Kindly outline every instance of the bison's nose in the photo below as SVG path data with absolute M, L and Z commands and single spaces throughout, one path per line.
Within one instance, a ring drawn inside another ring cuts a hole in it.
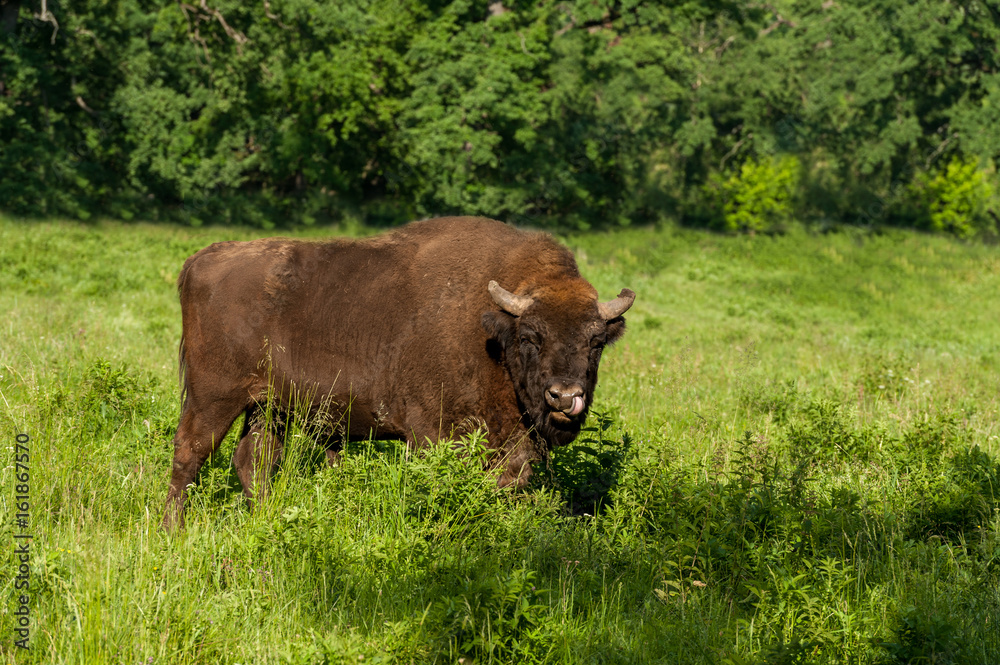
M 569 416 L 575 416 L 581 413 L 585 407 L 585 401 L 583 388 L 578 385 L 570 385 L 559 383 L 555 383 L 547 389 L 545 397 L 547 402 L 552 409 L 560 411 Z

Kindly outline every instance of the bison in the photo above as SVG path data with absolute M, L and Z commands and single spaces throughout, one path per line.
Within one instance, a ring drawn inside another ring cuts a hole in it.
M 187 259 L 177 280 L 183 320 L 179 354 L 182 400 L 163 524 L 167 530 L 182 524 L 185 491 L 241 413 L 245 418 L 233 461 L 248 500 L 261 495 L 282 451 L 284 419 L 261 417 L 268 403 L 284 414 L 305 397 L 314 417 L 321 407 L 335 424 L 327 442 L 333 463 L 344 440 L 371 438 L 404 440 L 413 448 L 483 429 L 502 486 L 523 486 L 531 474 L 531 462 L 545 459 L 551 447 L 569 444 L 579 433 L 593 398 L 602 351 L 625 333 L 624 315 L 636 297 L 628 288 L 608 302 L 599 302 L 595 288 L 581 277 L 572 253 L 546 234 L 523 231 L 497 221 L 482 218 L 450 217 L 412 223 L 392 232 L 371 238 L 306 241 L 275 238 L 213 244 Z

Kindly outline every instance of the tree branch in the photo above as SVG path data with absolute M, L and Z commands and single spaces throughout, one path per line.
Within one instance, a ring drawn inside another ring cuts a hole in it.
M 747 140 L 752 138 L 752 132 L 751 132 L 741 139 L 724 155 L 719 164 L 719 170 L 722 171 L 726 162 L 731 157 L 732 157 Z M 741 125 L 734 129 L 734 133 L 743 127 Z
M 715 56 L 719 58 L 724 51 L 735 41 L 735 36 L 731 36 L 727 37 L 725 41 L 720 46 L 715 49 Z
M 98 115 L 96 111 L 89 107 L 80 95 L 76 95 L 75 101 L 79 107 L 92 116 L 95 117 Z
M 798 26 L 794 22 L 784 18 L 775 8 L 768 4 L 764 4 L 761 6 L 774 14 L 776 20 L 769 26 L 763 29 L 759 32 L 759 36 L 761 37 L 765 36 L 782 25 L 784 24 L 793 29 Z
M 928 157 L 925 163 L 925 170 L 929 170 L 932 163 L 941 153 L 953 139 L 958 137 L 958 133 L 954 131 L 951 135 L 946 137 Z
M 242 33 L 230 27 L 219 10 L 208 8 L 206 0 L 201 0 L 200 5 L 203 10 L 215 17 L 229 37 L 235 41 L 238 46 L 247 42 L 248 38 Z
M 291 30 L 292 28 L 286 25 L 281 21 L 279 16 L 275 14 L 271 11 L 270 0 L 264 0 L 265 16 L 270 19 L 274 21 L 283 29 L 287 30 Z
M 571 11 L 571 7 L 566 3 L 561 3 L 556 7 L 564 10 L 570 19 L 569 22 L 554 33 L 554 37 L 559 37 L 561 36 L 576 26 L 576 20 Z
M 59 24 L 55 17 L 47 8 L 47 0 L 41 0 L 41 12 L 37 17 L 40 21 L 51 23 L 54 27 L 50 42 L 52 44 L 54 44 L 59 28 Z
M 202 45 L 207 60 L 211 61 L 206 40 L 200 34 L 199 23 L 203 21 L 208 22 L 217 21 L 229 38 L 236 42 L 238 54 L 242 54 L 242 45 L 250 41 L 243 33 L 232 28 L 219 10 L 208 7 L 207 0 L 200 0 L 199 8 L 184 2 L 178 3 L 188 22 L 189 28 L 189 34 L 192 40 Z M 269 3 L 265 3 L 265 9 L 269 9 Z M 193 20 L 189 13 L 193 14 Z

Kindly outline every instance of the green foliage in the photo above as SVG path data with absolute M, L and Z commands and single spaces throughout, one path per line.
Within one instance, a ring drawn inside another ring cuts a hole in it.
M 978 161 L 974 158 L 963 161 L 956 156 L 943 169 L 932 175 L 925 174 L 915 179 L 915 195 L 921 200 L 925 210 L 927 227 L 935 231 L 943 231 L 962 237 L 969 237 L 982 232 L 997 233 L 996 212 L 989 207 L 996 204 L 996 197 L 992 181 L 980 167 Z
M 968 533 L 976 533 L 995 516 L 1000 508 L 1000 465 L 976 447 L 959 451 L 943 465 L 943 470 L 937 473 L 928 472 L 926 466 L 913 474 L 922 481 L 913 500 L 912 517 L 908 533 L 915 538 L 934 536 L 958 541 Z M 932 461 L 933 457 L 924 462 Z
M 995 11 L 986 5 L 853 1 L 833 5 L 619 2 L 600 0 L 393 2 L 370 0 L 343 5 L 306 0 L 278 0 L 257 6 L 222 0 L 210 4 L 116 1 L 50 6 L 51 21 L 23 2 L 13 31 L 1 34 L 0 63 L 0 206 L 16 215 L 169 219 L 192 224 L 243 223 L 270 228 L 361 216 L 376 226 L 441 213 L 482 214 L 531 225 L 578 229 L 615 227 L 670 218 L 742 231 L 778 231 L 792 219 L 877 226 L 916 222 L 907 191 L 922 191 L 927 227 L 965 236 L 989 228 L 997 207 L 982 191 L 997 188 L 994 170 L 971 175 L 966 165 L 1000 158 L 996 131 L 1000 82 Z
M 800 164 L 794 156 L 785 156 L 758 162 L 751 160 L 744 162 L 738 170 L 724 180 L 717 176 L 715 184 L 724 200 L 722 226 L 726 231 L 770 232 L 780 230 L 793 220 L 793 198 L 798 187 Z
M 320 634 L 310 630 L 306 636 L 296 635 L 294 640 L 283 648 L 279 662 L 288 665 L 354 665 L 359 662 L 376 663 L 387 662 L 387 659 L 378 657 L 365 659 L 366 649 L 362 638 L 354 633 L 340 634 Z
M 139 392 L 138 380 L 129 373 L 125 367 L 114 369 L 108 361 L 99 358 L 88 370 L 88 378 L 89 390 L 82 400 L 84 410 L 94 409 L 104 415 L 118 415 L 131 410 L 134 405 Z
M 425 627 L 445 642 L 448 656 L 469 657 L 478 662 L 502 662 L 541 663 L 546 661 L 551 648 L 545 643 L 551 639 L 545 621 L 548 606 L 540 603 L 542 592 L 534 585 L 535 573 L 521 568 L 504 575 L 493 576 L 482 581 L 467 580 L 451 595 L 435 602 L 429 610 Z
M 604 507 L 627 461 L 632 444 L 630 435 L 624 434 L 620 440 L 609 438 L 609 431 L 615 424 L 613 419 L 605 413 L 593 412 L 592 417 L 597 422 L 583 428 L 577 440 L 567 447 L 553 451 L 554 478 L 573 512 L 594 514 Z
M 850 419 L 844 412 L 843 405 L 826 400 L 820 400 L 806 405 L 803 410 L 801 420 L 796 419 L 790 424 L 788 432 L 788 445 L 792 458 L 797 461 L 807 460 L 811 463 L 831 463 L 835 461 L 852 460 L 859 462 L 867 461 L 876 450 L 880 442 L 880 431 L 876 428 L 866 428 L 859 431 L 849 425 Z
M 928 614 L 912 606 L 905 609 L 897 619 L 898 623 L 894 631 L 895 641 L 879 644 L 885 652 L 884 659 L 878 662 L 888 665 L 919 663 L 947 665 L 954 663 L 964 662 L 963 646 L 960 631 L 947 617 L 934 614 Z
M 113 367 L 110 362 L 104 359 L 97 359 L 87 370 L 84 382 L 86 389 L 80 400 L 80 410 L 87 415 L 86 422 L 96 433 L 102 430 L 120 428 L 124 423 L 133 426 L 152 416 L 155 411 L 155 396 L 153 386 L 148 382 L 140 379 L 125 366 Z

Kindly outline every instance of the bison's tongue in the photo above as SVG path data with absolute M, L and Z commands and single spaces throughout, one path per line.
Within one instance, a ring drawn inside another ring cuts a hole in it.
M 584 410 L 585 404 L 584 398 L 578 395 L 573 397 L 572 407 L 569 412 L 569 415 L 576 416 Z

